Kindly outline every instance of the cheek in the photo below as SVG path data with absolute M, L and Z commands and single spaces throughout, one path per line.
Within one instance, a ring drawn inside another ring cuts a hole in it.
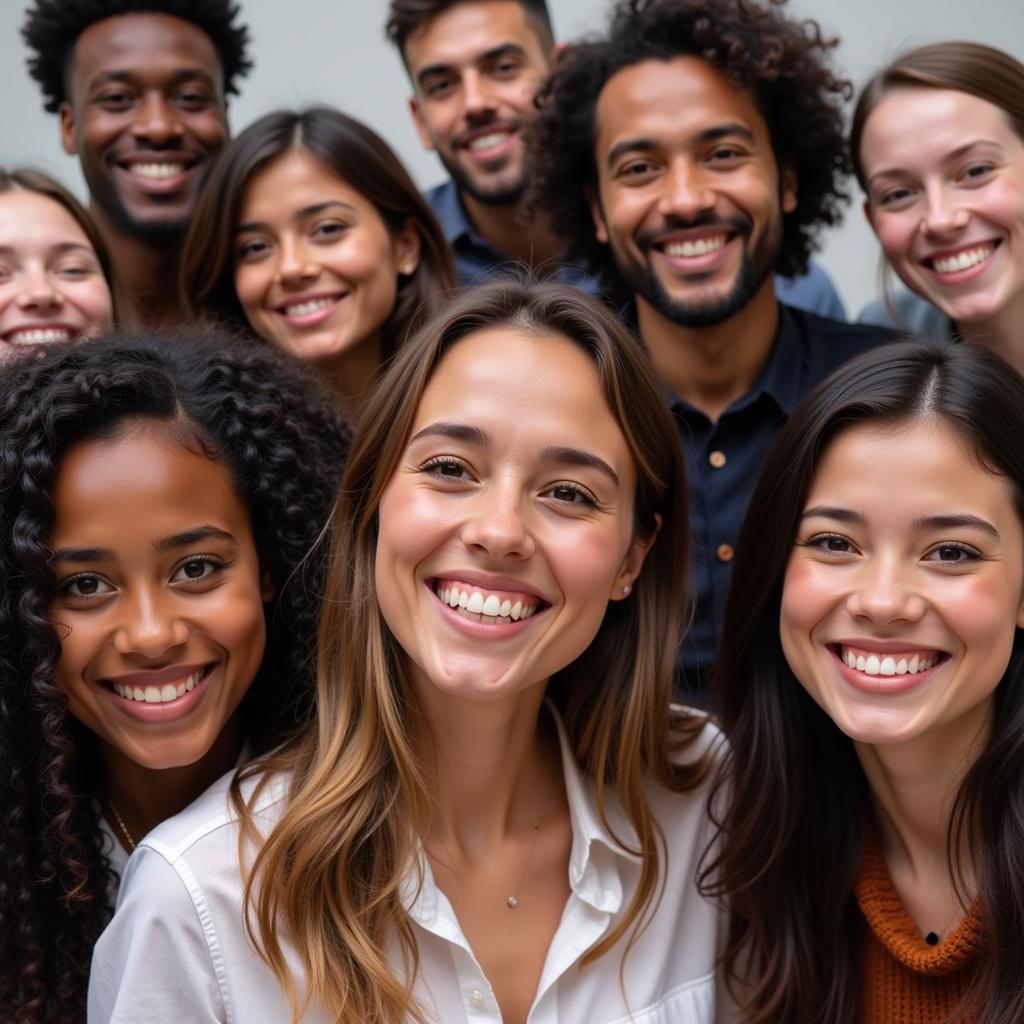
M 880 245 L 888 260 L 895 265 L 905 263 L 909 257 L 909 247 L 912 241 L 919 218 L 907 211 L 889 213 L 875 211 L 874 229 Z
M 801 559 L 796 553 L 791 559 L 785 575 L 780 611 L 780 637 L 785 655 L 798 677 L 802 675 L 798 664 L 811 654 L 813 631 L 823 620 L 835 603 L 835 596 L 827 578 L 823 576 L 822 567 Z
M 112 317 L 112 304 L 109 290 L 103 279 L 98 279 L 86 285 L 82 285 L 72 292 L 66 293 L 71 300 L 80 310 L 90 325 L 102 331 L 106 331 L 111 327 Z
M 258 268 L 247 266 L 241 266 L 235 270 L 234 279 L 234 286 L 237 299 L 246 317 L 251 320 L 258 317 L 263 313 L 262 306 L 262 300 L 272 275 L 268 267 Z

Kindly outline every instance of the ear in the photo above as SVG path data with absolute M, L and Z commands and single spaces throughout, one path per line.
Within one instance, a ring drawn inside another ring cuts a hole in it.
M 647 554 L 653 545 L 662 524 L 661 515 L 656 515 L 655 529 L 649 537 L 643 538 L 635 538 L 625 556 L 616 577 L 610 596 L 610 600 L 623 600 L 632 592 L 633 586 L 640 573 Z
M 58 109 L 61 143 L 65 153 L 72 155 L 77 155 L 77 142 L 76 138 L 74 112 L 70 102 L 64 101 Z
M 873 232 L 876 231 L 873 210 L 870 202 L 866 197 L 862 203 L 862 209 L 866 219 Z
M 588 183 L 584 185 L 584 195 L 592 216 L 597 240 L 608 245 L 609 237 L 599 195 L 592 185 Z
M 419 263 L 421 252 L 421 235 L 415 223 L 411 218 L 407 218 L 401 229 L 394 235 L 392 240 L 395 263 L 399 274 L 408 276 L 414 273 Z
M 798 177 L 795 166 L 788 163 L 783 169 L 781 183 L 781 204 L 783 212 L 787 214 L 794 212 L 797 206 L 797 199 Z
M 409 97 L 408 103 L 411 115 L 421 143 L 427 151 L 434 151 L 435 147 L 424 117 L 417 97 L 414 95 Z

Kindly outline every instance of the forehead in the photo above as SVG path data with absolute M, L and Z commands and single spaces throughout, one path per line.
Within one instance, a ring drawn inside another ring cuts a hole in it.
M 0 245 L 15 246 L 39 240 L 47 242 L 73 242 L 91 246 L 81 226 L 62 205 L 50 197 L 28 190 L 17 187 L 0 194 Z
M 1024 146 L 1024 142 L 1015 133 L 1005 112 L 993 103 L 961 91 L 921 87 L 898 87 L 885 94 L 866 121 L 861 142 L 861 156 L 866 165 L 870 161 L 872 171 L 891 161 L 909 164 L 949 153 L 975 141 L 990 141 L 1005 146 Z
M 54 546 L 69 544 L 72 534 L 76 545 L 116 546 L 118 538 L 165 536 L 203 524 L 223 526 L 232 532 L 248 525 L 248 512 L 235 490 L 226 465 L 191 450 L 156 424 L 130 424 L 114 438 L 89 438 L 72 445 L 62 458 L 52 491 L 55 513 Z
M 156 78 L 177 75 L 185 71 L 203 73 L 219 86 L 222 81 L 222 70 L 218 54 L 210 37 L 196 25 L 184 19 L 158 12 L 143 12 L 118 15 L 93 23 L 78 37 L 69 66 L 69 76 L 72 83 L 87 87 L 98 75 L 118 73 Z
M 541 57 L 540 38 L 525 9 L 517 0 L 467 0 L 443 10 L 406 38 L 404 56 L 410 73 L 413 77 L 426 66 L 435 65 L 456 66 L 472 62 L 494 47 L 513 42 Z
M 623 68 L 610 77 L 599 94 L 596 109 L 596 149 L 599 157 L 626 137 L 647 139 L 664 144 L 690 139 L 707 129 L 733 123 L 740 125 L 762 140 L 768 142 L 768 129 L 751 92 L 732 83 L 721 71 L 700 57 L 682 56 L 667 60 L 648 60 Z

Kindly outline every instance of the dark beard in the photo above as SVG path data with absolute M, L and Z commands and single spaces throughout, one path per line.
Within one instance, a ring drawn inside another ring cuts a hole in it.
M 613 248 L 612 253 L 617 269 L 633 293 L 641 297 L 662 316 L 680 327 L 701 328 L 717 325 L 736 315 L 751 301 L 774 269 L 782 239 L 781 223 L 771 226 L 752 251 L 748 246 L 751 225 L 748 219 L 737 218 L 726 222 L 719 220 L 673 225 L 660 229 L 657 234 L 662 235 L 668 230 L 724 224 L 739 234 L 743 241 L 740 265 L 733 286 L 727 293 L 704 300 L 681 301 L 671 296 L 655 272 L 650 259 L 651 243 L 640 236 L 637 240 L 646 256 L 642 264 L 620 259 Z
M 501 207 L 515 206 L 519 203 L 526 189 L 527 179 L 525 167 L 519 176 L 519 180 L 508 184 L 500 183 L 489 188 L 481 187 L 459 164 L 441 157 L 441 161 L 460 193 L 471 197 L 483 205 Z
M 124 233 L 143 240 L 161 242 L 180 240 L 184 236 L 191 218 L 179 218 L 172 220 L 142 220 L 134 217 L 122 203 L 119 195 L 115 194 L 112 199 L 103 204 L 105 211 L 116 227 Z

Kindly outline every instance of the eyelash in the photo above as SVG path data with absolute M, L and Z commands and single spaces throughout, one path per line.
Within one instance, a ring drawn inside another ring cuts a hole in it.
M 574 500 L 569 500 L 554 498 L 559 504 L 570 506 L 580 504 L 589 507 L 597 507 L 598 503 L 596 497 L 587 489 L 581 485 L 570 481 L 559 481 L 547 487 L 544 493 L 548 494 L 560 488 L 566 488 L 573 492 Z M 453 480 L 461 479 L 454 476 L 448 476 L 438 471 L 444 467 L 453 467 L 468 472 L 468 467 L 466 463 L 452 456 L 438 456 L 430 459 L 420 467 L 420 471 L 434 475 L 442 479 Z
M 57 591 L 65 597 L 81 601 L 97 601 L 106 597 L 116 589 L 97 573 L 83 572 L 68 578 L 60 583 Z M 185 578 L 176 582 L 191 583 L 199 583 L 207 581 L 228 567 L 229 563 L 213 555 L 189 555 L 175 566 L 170 575 L 171 581 L 188 565 L 199 563 L 209 567 L 210 571 L 197 578 Z M 110 589 L 92 594 L 73 593 L 72 587 L 85 580 L 96 580 Z
M 820 533 L 814 535 L 803 542 L 802 546 L 816 549 L 827 554 L 847 554 L 856 548 L 849 539 L 840 534 L 834 533 Z M 962 564 L 966 562 L 979 560 L 982 556 L 978 550 L 960 541 L 944 541 L 933 545 L 926 551 L 926 556 L 944 549 L 953 549 L 965 556 L 954 560 L 944 559 L 927 559 L 945 564 Z M 826 546 L 829 540 L 837 540 L 847 545 L 849 549 L 843 551 L 830 549 Z

